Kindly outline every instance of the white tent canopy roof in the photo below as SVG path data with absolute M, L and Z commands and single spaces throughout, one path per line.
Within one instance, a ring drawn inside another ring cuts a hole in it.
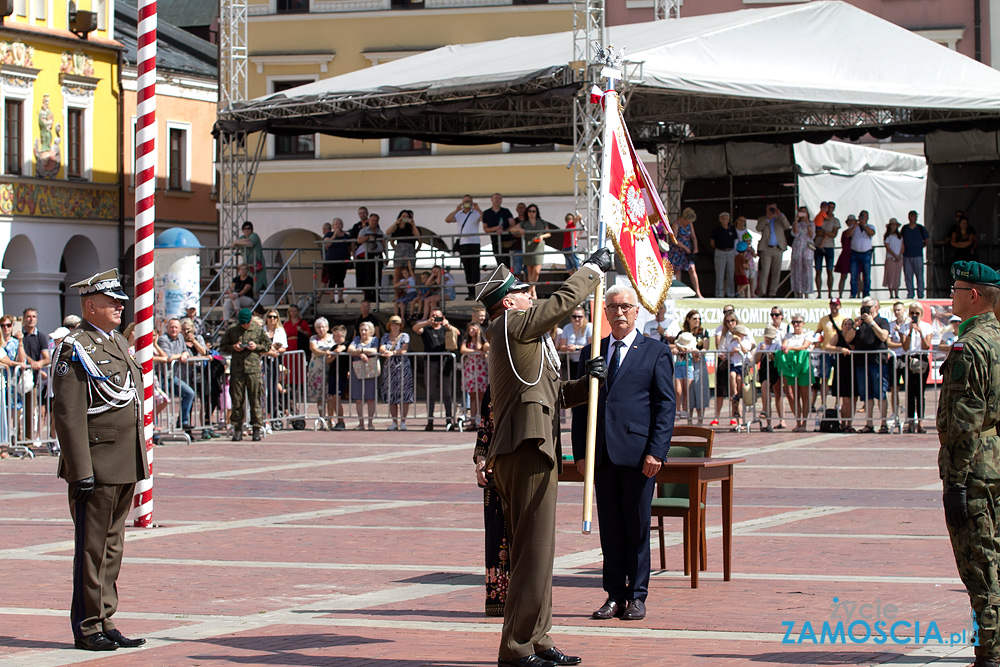
M 909 31 L 841 1 L 818 1 L 801 5 L 745 10 L 663 21 L 609 27 L 609 44 L 626 48 L 626 60 L 642 64 L 641 76 L 631 82 L 654 89 L 780 100 L 922 108 L 1000 110 L 1000 72 Z M 565 32 L 469 44 L 453 45 L 312 83 L 267 98 L 393 91 L 443 92 L 463 88 L 476 88 L 540 76 L 572 61 L 572 32 Z M 817 35 L 830 35 L 834 48 L 818 48 Z
M 609 45 L 626 48 L 629 103 L 626 115 L 638 143 L 662 141 L 665 132 L 680 138 L 722 139 L 741 135 L 798 140 L 810 132 L 861 134 L 874 127 L 898 127 L 901 132 L 965 123 L 963 129 L 1000 118 L 1000 72 L 844 2 L 827 0 L 792 5 L 610 27 L 607 31 Z M 270 131 L 280 135 L 319 132 L 344 136 L 408 136 L 455 143 L 487 143 L 495 140 L 572 142 L 572 97 L 592 85 L 571 68 L 573 33 L 565 32 L 446 47 L 320 81 L 237 105 L 222 114 L 222 131 Z M 829 35 L 834 48 L 820 48 L 816 35 Z M 685 137 L 676 136 L 678 124 L 684 125 Z

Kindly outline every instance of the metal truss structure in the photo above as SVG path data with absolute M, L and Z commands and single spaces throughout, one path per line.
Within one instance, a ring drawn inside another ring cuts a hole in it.
M 243 222 L 247 220 L 249 199 L 260 146 L 256 152 L 256 160 L 251 165 L 247 145 L 249 137 L 247 132 L 221 133 L 218 139 L 220 222 L 220 245 L 227 245 L 238 236 Z M 247 26 L 248 0 L 220 0 L 219 55 L 219 117 L 223 116 L 237 104 L 247 99 L 247 77 L 248 59 Z
M 574 82 L 580 84 L 573 97 L 573 137 L 574 153 L 572 164 L 574 171 L 574 201 L 576 213 L 582 216 L 582 222 L 590 249 L 596 247 L 599 224 L 601 162 L 601 148 L 603 121 L 602 105 L 590 103 L 590 87 L 599 81 L 601 65 L 595 61 L 596 49 L 604 45 L 602 41 L 605 24 L 604 0 L 574 0 L 573 51 L 573 67 Z

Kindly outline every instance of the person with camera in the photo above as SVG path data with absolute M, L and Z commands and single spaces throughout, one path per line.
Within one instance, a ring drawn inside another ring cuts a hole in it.
M 901 348 L 905 353 L 906 373 L 906 409 L 905 418 L 908 422 L 907 433 L 927 433 L 921 424 L 924 414 L 924 392 L 926 388 L 931 366 L 933 328 L 929 322 L 922 321 L 924 310 L 921 304 L 915 301 L 908 305 L 908 321 L 900 328 Z
M 453 400 L 452 378 L 454 371 L 454 357 L 443 353 L 457 351 L 460 331 L 449 323 L 440 308 L 434 308 L 430 313 L 430 318 L 416 323 L 413 327 L 414 333 L 422 336 L 424 353 L 439 353 L 429 357 L 426 366 L 426 393 L 428 420 L 424 431 L 434 431 L 434 413 L 435 403 L 439 400 L 443 403 L 446 417 L 445 431 L 450 431 L 455 428 L 452 420 Z
M 480 276 L 480 259 L 481 241 L 479 235 L 479 226 L 483 215 L 478 203 L 474 202 L 471 195 L 465 194 L 458 206 L 445 218 L 445 223 L 457 223 L 459 236 L 454 247 L 456 253 L 460 256 L 465 275 L 470 300 L 475 298 L 475 286 Z
M 938 457 L 939 473 L 943 483 L 942 499 L 947 526 L 959 575 L 968 592 L 978 632 L 975 667 L 1000 667 L 1000 559 L 996 525 L 997 501 L 1000 496 L 1000 464 L 996 455 L 1000 442 L 997 429 L 1000 422 L 1000 327 L 994 313 L 1000 299 L 1000 273 L 979 262 L 957 262 L 952 265 L 952 312 L 962 319 L 960 332 L 941 368 L 942 385 L 937 414 L 937 426 L 940 448 Z
M 776 297 L 780 280 L 782 255 L 787 247 L 786 233 L 792 228 L 786 216 L 779 210 L 777 203 L 772 203 L 767 206 L 766 215 L 757 221 L 756 230 L 762 235 L 758 245 L 759 265 L 759 273 L 758 290 L 761 296 Z
M 871 297 L 863 299 L 859 316 L 853 329 L 844 328 L 844 339 L 853 346 L 854 350 L 862 353 L 862 358 L 855 363 L 855 388 L 858 398 L 866 404 L 866 426 L 861 429 L 860 433 L 874 433 L 873 401 L 878 399 L 880 407 L 882 423 L 878 433 L 888 433 L 888 405 L 886 399 L 886 392 L 888 388 L 889 374 L 885 352 L 878 351 L 888 351 L 889 327 L 888 321 L 879 315 L 879 301 Z
M 384 241 L 385 235 L 379 227 L 380 218 L 378 214 L 373 213 L 368 216 L 366 225 L 359 230 L 357 237 L 357 247 L 355 252 L 357 285 L 364 290 L 364 298 L 369 301 L 376 301 L 378 297 L 378 289 L 381 285 L 383 263 Z

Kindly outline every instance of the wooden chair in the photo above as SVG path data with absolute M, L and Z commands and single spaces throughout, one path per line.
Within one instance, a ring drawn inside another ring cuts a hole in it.
M 656 485 L 656 493 L 652 500 L 651 515 L 656 518 L 658 527 L 660 552 L 660 567 L 665 570 L 664 517 L 683 517 L 684 553 L 684 571 L 686 575 L 690 573 L 689 554 L 687 542 L 688 528 L 689 496 L 688 485 L 679 483 L 664 483 Z M 668 457 L 711 457 L 715 431 L 709 428 L 690 426 L 674 426 Z M 707 486 L 702 488 L 701 499 L 702 512 L 701 520 L 700 571 L 707 570 L 705 508 L 707 493 Z

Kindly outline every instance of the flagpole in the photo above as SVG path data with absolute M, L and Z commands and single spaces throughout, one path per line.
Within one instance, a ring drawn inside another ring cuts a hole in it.
M 600 384 L 598 378 L 590 377 L 589 386 L 585 456 L 582 534 L 589 535 L 592 527 L 594 480 L 598 407 Z M 597 358 L 600 354 L 601 341 L 603 336 L 600 311 L 603 306 L 606 276 L 601 276 L 595 289 L 592 316 L 591 359 Z M 612 63 L 609 58 L 602 74 L 608 77 L 606 91 L 600 102 L 605 110 L 605 127 L 607 115 L 607 102 L 618 104 L 614 91 L 617 72 L 611 68 Z M 605 247 L 607 242 L 606 224 L 599 206 L 598 249 Z M 606 141 L 602 141 L 602 193 L 604 185 L 604 153 L 607 149 Z

